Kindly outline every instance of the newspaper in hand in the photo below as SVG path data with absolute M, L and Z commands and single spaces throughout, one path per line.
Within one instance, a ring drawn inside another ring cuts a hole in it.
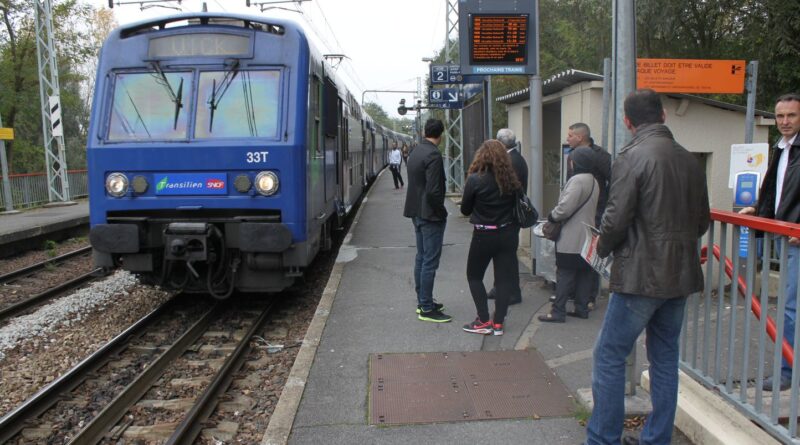
M 613 261 L 612 255 L 602 258 L 597 255 L 597 245 L 599 237 L 599 230 L 591 226 L 584 224 L 587 231 L 587 235 L 581 251 L 581 255 L 588 264 L 606 280 L 610 280 L 611 268 Z

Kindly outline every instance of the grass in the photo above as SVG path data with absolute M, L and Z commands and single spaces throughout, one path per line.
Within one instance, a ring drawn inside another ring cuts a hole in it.
M 46 255 L 50 258 L 55 257 L 57 253 L 56 248 L 57 248 L 57 244 L 55 241 L 51 240 L 46 240 L 44 243 L 44 249 L 46 253 Z

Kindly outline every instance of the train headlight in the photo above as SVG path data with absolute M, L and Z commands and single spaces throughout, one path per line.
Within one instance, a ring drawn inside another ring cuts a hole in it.
M 133 179 L 132 186 L 135 193 L 140 194 L 144 194 L 149 187 L 147 180 L 144 176 L 135 176 Z
M 237 191 L 241 193 L 245 193 L 251 189 L 252 183 L 248 176 L 244 174 L 236 176 L 234 183 L 234 186 Z
M 268 196 L 272 195 L 276 193 L 279 187 L 279 181 L 277 176 L 274 172 L 268 171 L 263 171 L 258 174 L 255 179 L 255 187 L 258 192 L 263 195 Z
M 111 173 L 106 177 L 105 185 L 107 192 L 111 195 L 115 197 L 121 197 L 125 195 L 128 189 L 129 182 L 127 177 L 121 173 Z

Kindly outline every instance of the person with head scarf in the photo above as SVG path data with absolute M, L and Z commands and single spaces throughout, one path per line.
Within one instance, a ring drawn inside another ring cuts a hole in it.
M 570 155 L 569 161 L 574 174 L 566 183 L 559 197 L 558 204 L 548 215 L 548 221 L 562 224 L 560 237 L 556 242 L 556 298 L 552 305 L 550 312 L 539 316 L 539 321 L 564 323 L 567 315 L 585 319 L 588 318 L 589 310 L 587 306 L 591 292 L 593 270 L 581 256 L 580 252 L 588 235 L 586 226 L 594 226 L 595 213 L 600 189 L 592 173 L 593 167 L 593 154 L 590 148 L 582 147 L 574 150 Z M 574 300 L 574 311 L 566 311 L 567 300 Z

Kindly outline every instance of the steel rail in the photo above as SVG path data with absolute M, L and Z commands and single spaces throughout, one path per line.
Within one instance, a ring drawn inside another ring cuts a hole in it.
M 184 353 L 188 347 L 197 341 L 219 315 L 222 305 L 219 303 L 208 311 L 154 361 L 149 365 L 145 371 L 141 374 L 124 389 L 78 433 L 67 444 L 95 444 L 102 440 L 105 435 L 128 411 L 132 405 L 142 398 L 161 376 L 170 364 Z
M 231 383 L 234 374 L 243 364 L 250 350 L 250 344 L 252 339 L 263 325 L 271 311 L 274 303 L 270 302 L 251 326 L 236 348 L 227 359 L 205 391 L 198 398 L 196 403 L 187 414 L 167 441 L 166 445 L 186 444 L 191 445 L 200 433 L 205 422 L 217 406 L 218 399 Z
M 0 284 L 5 283 L 22 276 L 25 276 L 44 268 L 48 265 L 68 259 L 77 256 L 91 252 L 91 246 L 87 246 L 41 262 L 29 266 L 24 268 L 1 275 L 0 276 Z
M 0 323 L 2 323 L 7 319 L 17 315 L 31 307 L 53 298 L 67 291 L 75 288 L 85 283 L 98 278 L 97 273 L 103 270 L 99 268 L 77 277 L 69 281 L 19 302 L 4 308 L 0 309 Z
M 26 420 L 36 418 L 61 400 L 62 395 L 68 393 L 78 386 L 85 380 L 87 375 L 98 370 L 108 362 L 111 357 L 121 352 L 126 347 L 129 339 L 143 334 L 153 321 L 162 315 L 171 303 L 168 302 L 153 310 L 61 376 L 43 388 L 0 419 L 0 443 L 6 443 L 26 427 Z

